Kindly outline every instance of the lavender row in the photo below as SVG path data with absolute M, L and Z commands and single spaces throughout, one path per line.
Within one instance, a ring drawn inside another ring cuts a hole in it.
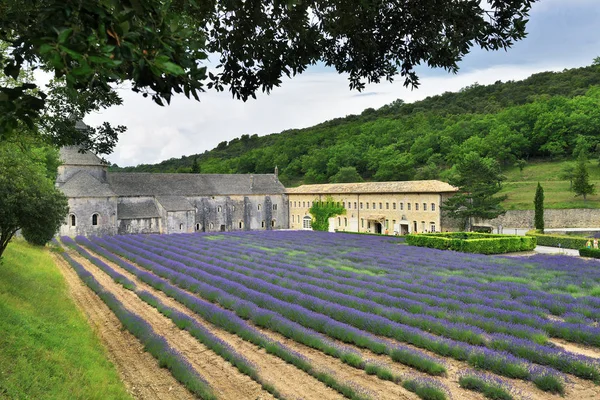
M 573 323 L 569 322 L 553 321 L 535 315 L 501 310 L 472 303 L 469 305 L 456 300 L 442 301 L 434 295 L 418 294 L 420 292 L 433 292 L 433 290 L 424 290 L 417 285 L 412 285 L 412 290 L 398 289 L 387 289 L 378 284 L 367 284 L 357 279 L 345 278 L 338 278 L 330 274 L 326 275 L 318 271 L 308 270 L 286 264 L 281 264 L 280 270 L 304 270 L 302 274 L 291 275 L 294 280 L 310 281 L 310 276 L 321 276 L 327 279 L 323 284 L 336 291 L 335 283 L 340 281 L 351 284 L 357 287 L 365 287 L 388 294 L 396 296 L 403 301 L 395 305 L 401 308 L 404 303 L 412 310 L 417 310 L 441 318 L 445 313 L 438 307 L 444 307 L 454 312 L 448 315 L 456 322 L 462 322 L 474 325 L 484 329 L 488 332 L 508 333 L 521 337 L 529 338 L 539 343 L 545 342 L 544 335 L 537 327 L 542 329 L 551 336 L 589 345 L 600 346 L 600 328 L 585 325 L 592 322 L 577 314 L 568 314 L 567 316 Z M 371 293 L 358 292 L 360 298 L 368 295 L 370 299 L 381 304 L 392 305 Z M 428 304 L 435 304 L 428 310 L 417 304 L 406 304 L 406 299 L 413 299 L 423 301 Z M 490 319 L 472 318 L 467 314 L 479 314 Z M 511 323 L 504 326 L 500 323 L 494 323 L 494 318 Z M 347 287 L 340 291 L 346 293 L 353 290 Z M 254 266 L 256 264 L 247 262 L 243 265 Z M 220 256 L 218 251 L 213 255 Z M 263 269 L 269 268 L 267 264 Z M 281 276 L 281 272 L 275 272 Z M 480 299 L 482 303 L 486 299 Z M 533 329 L 521 325 L 527 325 Z M 225 258 L 222 254 L 220 258 Z
M 216 286 L 238 297 L 242 297 L 262 307 L 274 310 L 304 325 L 325 333 L 339 335 L 343 340 L 365 347 L 365 338 L 370 338 L 362 331 L 356 329 L 349 325 L 339 322 L 324 315 L 312 312 L 302 307 L 284 302 L 273 297 L 247 288 L 243 285 L 207 273 L 198 269 L 190 268 L 177 261 L 173 261 L 144 250 L 127 245 L 122 246 L 127 250 L 148 257 L 152 257 L 168 268 L 189 274 L 205 282 Z M 408 327 L 399 328 L 400 324 L 391 323 L 386 325 L 395 330 L 398 339 L 435 352 L 441 355 L 450 357 L 467 362 L 475 367 L 490 370 L 502 375 L 523 379 L 534 379 L 537 374 L 552 373 L 553 369 L 546 369 L 529 365 L 524 359 L 519 359 L 504 352 L 499 352 L 438 337 L 416 329 Z M 363 324 L 367 322 L 355 314 L 353 320 Z M 561 381 L 554 371 L 555 380 Z M 378 317 L 370 316 L 371 321 Z
M 351 387 L 338 381 L 332 376 L 326 373 L 315 370 L 306 358 L 283 345 L 278 342 L 272 340 L 247 324 L 237 315 L 231 312 L 220 308 L 189 294 L 151 273 L 143 271 L 83 238 L 77 238 L 80 242 L 115 262 L 144 282 L 173 298 L 207 321 L 244 339 L 263 348 L 269 353 L 274 355 L 308 373 L 349 398 L 358 399 L 364 398 Z M 278 330 L 285 334 L 293 332 L 292 338 L 296 339 L 303 334 L 305 344 L 323 348 L 331 355 L 337 356 L 343 361 L 351 365 L 372 370 L 377 376 L 397 382 L 399 378 L 385 367 L 366 363 L 362 359 L 359 354 L 323 340 L 319 343 L 319 338 L 304 328 L 278 320 L 280 317 L 274 313 L 262 310 L 250 303 L 238 300 L 219 290 L 215 290 L 209 285 L 203 285 L 181 274 L 175 273 L 148 260 L 145 263 L 149 269 L 158 275 L 166 278 L 181 287 L 189 290 L 193 289 L 212 299 L 217 300 L 261 326 Z M 96 238 L 96 243 L 119 252 L 118 246 L 112 246 Z
M 468 256 L 475 262 L 465 263 L 465 256 L 445 253 L 443 258 L 439 257 L 442 253 L 435 250 L 424 251 L 420 250 L 403 249 L 402 259 L 404 263 L 398 268 L 392 267 L 393 263 L 398 264 L 398 260 L 380 255 L 391 252 L 387 251 L 361 251 L 366 254 L 354 253 L 341 254 L 341 258 L 350 260 L 355 263 L 361 263 L 361 258 L 371 260 L 375 259 L 379 269 L 383 268 L 389 274 L 401 272 L 405 276 L 411 277 L 423 271 L 435 274 L 441 269 L 463 272 L 476 279 L 470 279 L 471 283 L 468 287 L 478 284 L 477 280 L 493 285 L 495 277 L 502 279 L 502 275 L 522 277 L 525 283 L 529 283 L 531 279 L 540 268 L 524 269 L 518 264 L 529 264 L 536 263 L 546 271 L 555 271 L 560 277 L 560 282 L 555 281 L 554 285 L 547 288 L 560 287 L 562 283 L 571 278 L 577 280 L 576 284 L 587 285 L 600 284 L 600 274 L 598 270 L 596 261 L 584 261 L 566 257 L 538 255 L 528 259 L 512 259 L 497 257 L 486 257 Z M 329 244 L 339 247 L 341 241 L 331 239 L 345 236 L 319 233 L 312 233 L 308 235 L 302 232 L 280 232 L 269 235 L 260 235 L 262 245 L 272 243 L 277 244 L 276 240 L 285 240 L 285 236 L 300 238 L 302 242 L 309 245 L 312 252 L 324 245 L 325 252 L 330 250 Z M 600 299 L 592 297 L 577 298 L 567 295 L 560 295 L 560 301 L 564 303 L 572 303 L 578 308 L 584 303 L 596 308 L 593 312 L 597 317 L 600 306 Z M 501 282 L 515 298 L 521 290 L 525 290 L 526 285 L 507 282 Z M 569 312 L 568 306 L 548 304 L 548 308 L 556 313 Z M 551 299 L 557 296 L 536 291 L 541 299 L 546 300 Z M 379 248 L 382 241 L 376 242 L 369 243 L 369 247 L 373 245 Z M 243 239 L 251 239 L 259 235 L 247 235 Z M 413 261 L 420 261 L 414 265 L 409 265 Z M 308 248 L 298 246 L 294 249 Z M 405 274 L 408 269 L 412 274 Z M 481 267 L 490 264 L 489 268 Z M 313 240 L 317 235 L 319 240 Z M 361 237 L 361 243 L 366 240 Z M 581 281 L 584 276 L 586 281 Z M 243 241 L 246 245 L 248 240 Z M 317 258 L 322 255 L 316 254 Z M 590 315 L 589 310 L 585 313 Z M 432 256 L 436 259 L 431 260 Z
M 397 297 L 403 301 L 410 299 L 424 302 L 434 307 L 446 308 L 452 312 L 450 316 L 455 318 L 455 322 L 464 322 L 478 326 L 489 332 L 509 333 L 521 337 L 527 337 L 541 344 L 545 341 L 539 329 L 543 329 L 546 334 L 574 342 L 600 347 L 600 328 L 588 325 L 594 322 L 579 314 L 573 313 L 567 313 L 563 315 L 568 322 L 550 320 L 534 314 L 515 311 L 507 311 L 493 307 L 481 305 L 487 299 L 479 298 L 480 303 L 473 302 L 468 304 L 457 300 L 449 299 L 443 301 L 434 294 L 440 295 L 444 290 L 423 289 L 422 285 L 403 285 L 407 289 L 390 289 L 385 286 L 377 284 L 367 284 L 363 280 L 348 278 L 339 278 L 334 275 L 281 263 L 273 263 L 263 262 L 267 269 L 271 263 L 276 269 L 278 264 L 280 269 L 299 271 L 292 279 L 310 282 L 308 276 L 321 277 L 315 279 L 324 279 L 323 284 L 336 291 L 335 282 L 342 282 L 360 288 L 367 288 Z M 442 318 L 445 313 L 438 308 L 433 308 L 430 313 L 425 310 L 420 311 Z M 374 293 L 367 293 L 363 291 L 356 294 L 363 298 L 368 295 L 371 300 L 384 304 L 391 305 L 372 297 Z M 509 322 L 508 331 L 499 324 L 494 324 L 492 320 L 500 320 Z M 491 319 L 486 320 L 469 318 L 466 314 L 477 314 Z M 256 264 L 237 260 L 245 265 L 262 268 Z M 212 253 L 223 258 L 231 258 L 218 251 Z M 458 297 L 460 293 L 452 292 L 446 297 Z M 411 309 L 419 308 L 418 304 L 410 304 Z M 352 290 L 347 287 L 340 292 L 347 293 Z M 531 330 L 521 326 L 525 325 L 535 328 Z
M 343 304 L 365 311 L 370 311 L 379 315 L 383 315 L 397 322 L 402 322 L 408 319 L 403 316 L 398 315 L 398 308 L 411 314 L 409 319 L 417 319 L 416 324 L 441 324 L 444 320 L 463 325 L 458 325 L 459 333 L 455 336 L 448 336 L 474 344 L 481 344 L 485 341 L 481 331 L 470 331 L 472 326 L 480 328 L 489 333 L 504 333 L 523 338 L 528 338 L 538 343 L 545 343 L 547 339 L 544 331 L 525 325 L 500 321 L 494 318 L 485 317 L 475 313 L 456 311 L 449 313 L 447 309 L 437 306 L 430 306 L 425 303 L 408 299 L 404 296 L 400 297 L 391 296 L 385 293 L 361 289 L 357 294 L 357 287 L 364 286 L 360 281 L 356 280 L 356 286 L 337 283 L 327 278 L 315 278 L 309 275 L 290 271 L 289 268 L 264 265 L 260 266 L 252 262 L 238 262 L 239 266 L 222 261 L 225 257 L 221 257 L 213 263 L 220 267 L 236 271 L 248 276 L 259 278 L 280 286 L 301 291 L 306 294 L 312 294 L 322 299 L 334 301 L 343 301 Z M 178 253 L 191 257 L 199 256 L 193 249 L 181 243 L 178 247 Z M 153 245 L 167 248 L 167 243 L 155 241 L 151 241 Z M 449 326 L 443 326 L 436 333 L 446 336 L 445 330 Z M 322 288 L 330 289 L 331 293 L 323 292 Z M 514 320 L 519 320 L 519 316 L 513 316 Z M 390 310 L 385 307 L 395 308 Z M 243 266 L 248 268 L 239 268 Z
M 277 398 L 281 398 L 281 395 L 275 390 L 273 386 L 262 380 L 258 373 L 255 366 L 228 344 L 214 335 L 213 333 L 185 314 L 165 305 L 157 298 L 151 294 L 145 291 L 139 291 L 134 282 L 118 272 L 103 261 L 98 258 L 93 256 L 68 237 L 62 237 L 61 241 L 66 245 L 78 252 L 81 256 L 87 259 L 112 278 L 115 282 L 132 291 L 141 299 L 153 307 L 173 321 L 179 328 L 187 331 L 195 338 L 224 359 L 229 362 L 241 372 L 254 380 Z M 76 241 L 86 241 L 85 237 L 78 237 Z
M 96 293 L 112 311 L 127 330 L 140 340 L 146 350 L 156 358 L 161 366 L 168 368 L 172 375 L 189 390 L 201 399 L 208 400 L 217 399 L 209 385 L 193 368 L 181 354 L 171 347 L 163 337 L 155 333 L 152 327 L 144 320 L 136 314 L 128 310 L 109 292 L 84 268 L 67 254 L 63 253 L 63 257 L 75 271 L 82 281 Z
M 218 267 L 169 251 L 147 246 L 140 243 L 139 248 L 153 252 L 163 260 L 176 260 L 188 266 L 202 269 L 202 273 L 208 273 L 215 277 L 220 277 L 267 295 L 271 298 L 294 304 L 377 335 L 381 335 L 402 341 L 410 340 L 411 344 L 420 343 L 425 331 L 418 329 L 410 334 L 406 331 L 417 329 L 412 324 L 421 326 L 431 332 L 473 340 L 472 329 L 469 331 L 457 324 L 445 324 L 426 316 L 420 316 L 421 320 L 407 318 L 398 312 L 386 311 L 385 317 L 363 311 L 337 303 L 344 300 L 328 301 L 322 300 L 317 297 L 277 286 L 256 278 L 250 278 L 242 274 Z M 600 382 L 600 370 L 595 359 L 570 353 L 554 346 L 545 346 L 536 344 L 528 340 L 515 338 L 507 340 L 506 335 L 494 334 L 489 342 L 481 340 L 478 344 L 494 349 L 502 350 L 539 364 L 547 365 L 582 378 Z M 330 294 L 332 299 L 336 298 L 335 293 L 315 287 L 313 291 L 325 294 Z M 394 322 L 388 317 L 392 314 L 397 318 L 403 318 L 402 323 Z M 196 277 L 198 270 L 191 269 L 190 275 Z M 417 340 L 413 336 L 417 336 L 421 339 Z
M 399 259 L 387 257 L 391 246 L 378 238 L 361 238 L 359 243 L 352 241 L 353 246 L 362 246 L 357 254 L 347 253 L 340 256 L 351 258 L 356 263 L 374 260 L 378 266 L 391 270 L 404 270 L 416 265 L 418 270 L 450 269 L 469 274 L 475 278 L 487 281 L 489 277 L 505 275 L 520 276 L 528 279 L 535 276 L 538 268 L 524 269 L 520 264 L 543 266 L 545 271 L 552 270 L 560 273 L 560 281 L 571 279 L 578 279 L 580 284 L 583 276 L 588 281 L 600 283 L 600 272 L 595 261 L 575 260 L 569 257 L 538 255 L 528 258 L 483 257 L 475 255 L 468 256 L 457 254 L 442 253 L 434 250 L 423 251 L 423 249 L 403 249 L 401 264 L 398 269 Z M 286 242 L 286 247 L 299 251 L 306 250 L 305 244 L 310 245 L 310 252 L 318 256 L 325 255 L 332 248 L 336 248 L 344 245 L 343 234 L 332 235 L 332 234 L 308 232 L 274 232 L 266 235 L 244 235 L 243 239 L 246 244 L 254 238 L 260 238 L 260 244 L 277 243 L 281 241 Z M 318 255 L 319 247 L 324 251 Z M 439 254 L 445 254 L 441 260 Z M 378 251 L 368 251 L 373 249 Z

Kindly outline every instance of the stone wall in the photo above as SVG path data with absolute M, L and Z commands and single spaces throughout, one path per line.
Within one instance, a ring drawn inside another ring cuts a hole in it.
M 113 235 L 117 233 L 117 197 L 87 198 L 68 198 L 69 212 L 66 219 L 60 229 L 59 234 L 73 237 L 79 235 L 89 236 L 92 235 Z M 96 213 L 96 225 L 93 224 L 93 217 Z M 74 218 L 75 225 L 72 223 Z
M 118 219 L 118 234 L 136 234 L 140 233 L 145 234 L 156 234 L 161 233 L 161 227 L 160 218 L 156 217 L 157 218 L 145 218 L 123 219 Z
M 549 229 L 562 228 L 591 228 L 600 227 L 600 209 L 545 209 L 544 216 L 545 228 Z M 488 225 L 496 228 L 500 225 L 505 228 L 525 228 L 534 229 L 534 210 L 510 210 L 504 215 L 492 220 L 477 221 L 474 225 Z

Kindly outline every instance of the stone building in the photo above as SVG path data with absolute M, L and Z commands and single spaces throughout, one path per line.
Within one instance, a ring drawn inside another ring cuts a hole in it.
M 443 218 L 439 206 L 458 189 L 447 183 L 435 180 L 420 181 L 347 183 L 305 185 L 287 190 L 289 205 L 290 229 L 311 229 L 311 221 L 310 208 L 315 201 L 325 201 L 329 198 L 346 209 L 346 214 L 331 218 L 329 222 L 330 230 L 392 234 L 403 234 L 419 232 L 432 232 L 452 229 L 454 222 Z
M 256 174 L 252 175 L 230 174 L 165 174 L 108 172 L 107 167 L 97 156 L 89 152 L 80 153 L 77 147 L 66 147 L 61 149 L 60 154 L 63 164 L 59 167 L 56 185 L 68 198 L 70 212 L 59 233 L 67 236 L 137 233 L 171 233 L 274 229 L 288 228 L 288 207 L 285 189 L 278 179 L 277 174 Z

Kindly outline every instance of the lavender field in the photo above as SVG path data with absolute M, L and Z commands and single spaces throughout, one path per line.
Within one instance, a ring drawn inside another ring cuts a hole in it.
M 267 231 L 242 233 L 120 236 L 97 238 L 62 239 L 69 249 L 69 261 L 85 282 L 86 272 L 99 281 L 106 276 L 104 291 L 111 291 L 112 283 L 135 294 L 140 302 L 155 309 L 228 363 L 236 372 L 250 378 L 266 395 L 281 398 L 371 398 L 476 399 L 484 397 L 499 399 L 600 398 L 600 262 L 564 256 L 499 257 L 467 254 L 406 246 L 399 238 L 297 231 Z M 169 352 L 171 364 L 184 366 L 180 382 L 195 382 L 197 396 L 204 398 L 229 398 L 216 377 L 193 368 L 184 352 L 166 338 L 157 338 Z M 290 367 L 291 381 L 286 383 L 276 371 L 281 362 Z M 130 308 L 113 288 L 119 307 Z M 307 379 L 302 387 L 291 388 L 292 382 Z M 148 327 L 154 334 L 160 336 L 158 328 Z M 137 314 L 124 319 L 145 318 Z

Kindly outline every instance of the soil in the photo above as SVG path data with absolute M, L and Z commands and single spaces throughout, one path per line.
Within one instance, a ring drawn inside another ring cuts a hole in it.
M 206 380 L 214 391 L 218 398 L 227 399 L 273 399 L 272 395 L 262 389 L 259 384 L 240 372 L 228 362 L 202 344 L 187 332 L 180 329 L 168 318 L 162 315 L 155 309 L 138 298 L 136 294 L 116 283 L 107 275 L 88 261 L 74 252 L 70 252 L 71 257 L 80 263 L 106 290 L 114 295 L 128 310 L 133 312 L 150 324 L 156 333 L 164 337 L 171 346 L 185 357 L 199 374 Z
M 199 323 L 207 327 L 217 336 L 231 345 L 240 353 L 256 365 L 262 378 L 273 384 L 285 397 L 292 398 L 331 399 L 342 397 L 305 373 L 232 334 L 217 328 L 203 320 L 169 297 L 137 280 L 134 276 L 107 260 L 95 254 L 121 273 L 134 280 L 140 289 L 148 290 L 169 306 L 194 316 Z M 376 377 L 367 375 L 364 371 L 353 368 L 334 358 L 270 331 L 255 327 L 271 338 L 306 356 L 315 368 L 335 375 L 339 380 L 359 389 L 375 399 L 417 399 L 416 395 L 389 381 L 383 381 Z M 501 378 L 532 400 L 563 399 L 591 400 L 600 398 L 600 388 L 589 381 L 570 376 L 565 397 L 549 394 L 536 388 L 532 383 L 516 380 Z M 448 387 L 454 399 L 478 400 L 484 397 L 479 394 L 459 388 L 458 379 L 460 373 L 471 368 L 466 363 L 444 358 L 448 371 L 447 376 L 436 378 Z M 141 311 L 149 306 L 140 307 L 141 300 L 133 293 L 116 284 L 107 276 L 84 259 L 77 259 L 98 278 L 99 274 L 103 279 L 101 283 L 127 305 L 136 304 L 135 310 L 148 320 L 148 310 Z M 367 350 L 355 348 L 366 359 L 375 360 L 386 365 L 396 373 L 402 376 L 428 376 L 413 369 L 392 361 L 388 356 L 375 354 Z M 558 340 L 556 344 L 574 353 L 600 358 L 600 351 Z M 441 360 L 438 355 L 419 349 L 418 350 Z M 155 326 L 154 316 L 149 322 Z M 222 398 L 245 398 L 247 397 L 226 397 Z M 412 347 L 403 343 L 396 344 Z M 160 315 L 156 310 L 152 309 L 156 314 Z M 170 329 L 178 329 L 173 325 Z M 394 344 L 393 340 L 385 339 Z
M 149 322 L 158 333 L 171 340 L 167 337 L 169 330 L 177 336 L 188 337 L 188 349 L 180 350 L 194 366 L 198 365 L 198 371 L 209 383 L 215 390 L 220 399 L 260 399 L 273 398 L 270 394 L 260 389 L 262 393 L 255 393 L 248 390 L 244 394 L 244 389 L 255 386 L 260 390 L 259 385 L 220 357 L 204 346 L 186 332 L 179 329 L 168 319 L 138 298 L 136 294 L 116 283 L 107 275 L 83 258 L 73 254 L 80 263 L 108 290 L 112 293 L 131 310 L 135 312 Z M 266 351 L 233 335 L 219 329 L 197 318 L 198 322 L 206 326 L 218 337 L 226 341 L 240 354 L 244 356 L 257 367 L 261 377 L 273 385 L 287 398 L 309 398 L 326 400 L 344 398 L 340 394 L 304 372 L 276 357 L 266 353 Z M 116 265 L 104 260 L 122 274 L 135 281 L 139 288 L 150 291 L 159 297 L 165 304 L 194 316 L 194 314 L 163 294 L 138 281 L 131 275 Z M 203 356 L 210 355 L 210 360 L 194 360 L 199 351 Z M 236 381 L 235 377 L 239 380 L 238 389 L 233 391 Z M 193 350 L 194 343 L 203 350 Z M 222 370 L 223 374 L 217 374 L 218 370 Z M 216 379 L 215 374 L 219 375 Z
M 56 264 L 66 279 L 71 296 L 87 318 L 90 325 L 95 331 L 103 344 L 107 349 L 108 357 L 115 366 L 128 391 L 134 398 L 142 400 L 171 399 L 177 399 L 190 400 L 196 398 L 173 378 L 167 370 L 159 367 L 157 362 L 150 354 L 145 352 L 141 343 L 127 331 L 123 329 L 121 324 L 117 318 L 97 295 L 86 286 L 82 282 L 70 266 L 59 256 L 52 254 Z
M 580 344 L 571 343 L 561 339 L 552 338 L 548 341 L 560 347 L 569 352 L 589 357 L 594 358 L 600 359 L 600 349 L 593 347 L 591 347 Z
M 268 354 L 263 350 L 247 342 L 235 335 L 214 326 L 202 319 L 191 311 L 163 293 L 140 281 L 134 276 L 108 260 L 94 254 L 120 273 L 133 280 L 140 289 L 148 291 L 155 295 L 165 304 L 194 317 L 196 321 L 210 329 L 212 333 L 232 346 L 241 354 L 258 366 L 262 376 L 269 379 L 284 395 L 294 398 L 300 396 L 304 398 L 311 392 L 311 398 L 319 399 L 324 398 L 322 394 L 308 390 L 314 383 L 306 380 L 302 375 L 307 375 L 276 357 Z M 374 399 L 419 399 L 415 394 L 390 381 L 383 381 L 360 370 L 343 363 L 338 359 L 326 355 L 319 351 L 297 343 L 273 332 L 255 327 L 275 341 L 281 343 L 305 356 L 317 370 L 330 373 L 338 378 L 342 382 L 348 383 L 354 387 L 359 387 Z M 300 383 L 301 390 L 294 393 L 293 388 L 297 387 Z M 341 396 L 334 391 L 336 398 Z

